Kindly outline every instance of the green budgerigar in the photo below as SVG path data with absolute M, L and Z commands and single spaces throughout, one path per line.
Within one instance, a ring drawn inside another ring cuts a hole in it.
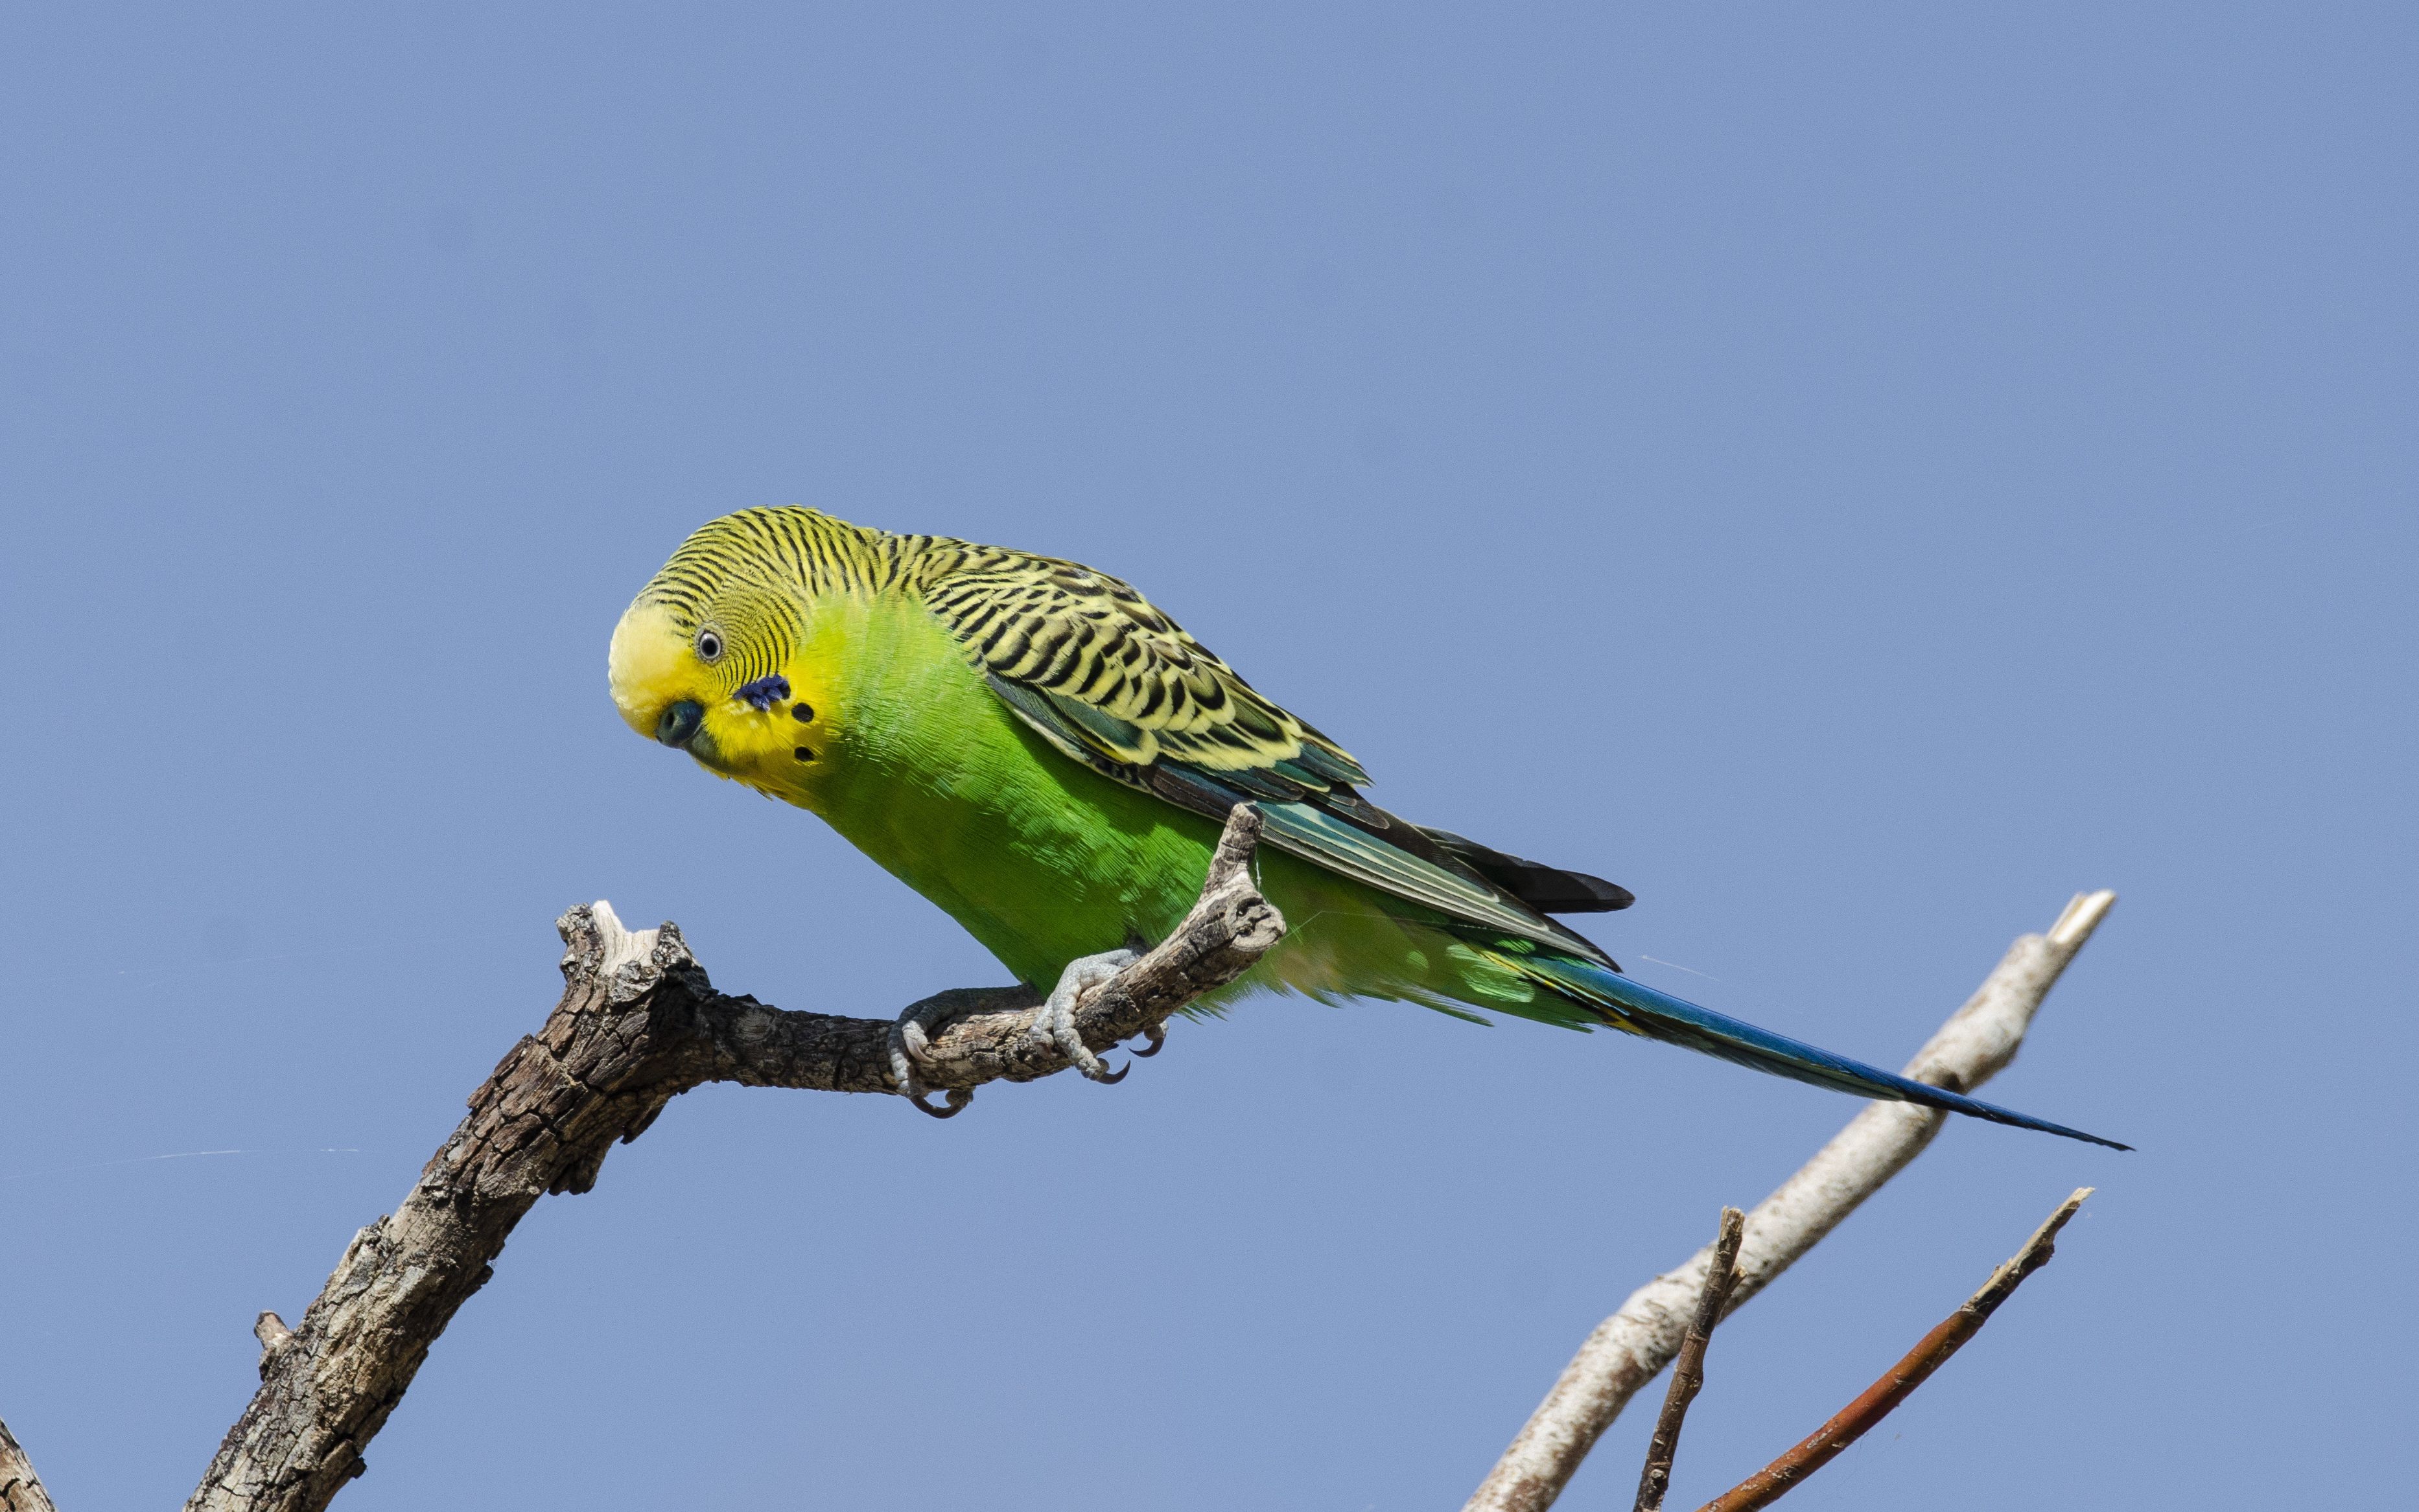
M 1903 1100 L 2103 1144 L 2110 1142 L 1899 1076 L 1705 1010 L 1633 980 L 1600 949 L 1549 916 L 1625 907 L 1631 895 L 1596 878 L 1528 861 L 1391 814 L 1361 795 L 1368 775 L 1337 743 L 1266 698 L 1126 583 L 1064 560 L 945 538 L 868 530 L 802 507 L 732 513 L 697 530 L 639 594 L 612 636 L 609 671 L 616 705 L 631 727 L 709 768 L 811 812 L 964 927 L 1028 987 L 1071 1003 L 1071 984 L 1134 942 L 1164 938 L 1194 903 L 1224 820 L 1237 803 L 1256 803 L 1264 818 L 1259 885 L 1290 926 L 1274 949 L 1208 1005 L 1256 989 L 1414 1002 L 1466 1016 L 1489 1010 L 1569 1027 L 1612 1026 L 1863 1097 Z

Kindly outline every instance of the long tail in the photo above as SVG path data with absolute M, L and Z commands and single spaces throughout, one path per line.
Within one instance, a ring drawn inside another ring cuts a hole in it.
M 2121 1150 L 2132 1147 L 1920 1083 L 1718 1013 L 1659 991 L 1594 964 L 1565 957 L 1533 957 L 1518 962 L 1518 969 L 1536 977 L 1600 1014 L 1612 1026 L 1680 1045 L 1768 1072 L 1872 1099 L 1909 1102 L 2005 1124 L 2049 1133 Z

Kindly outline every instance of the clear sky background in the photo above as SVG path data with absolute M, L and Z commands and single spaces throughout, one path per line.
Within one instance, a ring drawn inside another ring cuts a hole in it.
M 2055 1264 L 1889 1425 L 1796 1495 L 1794 1508 L 2371 1504 L 2406 1478 L 2419 1305 L 2411 1296 L 2414 922 L 2419 28 L 2409 7 L 1642 8 L 882 7 L 12 9 L 0 26 L 0 586 L 11 736 L 1 748 L 0 1408 L 69 1512 L 177 1504 L 254 1386 L 254 1313 L 300 1314 L 356 1229 L 394 1206 L 486 1071 L 555 999 L 558 912 L 601 895 L 635 922 L 677 918 L 719 985 L 792 1007 L 874 1013 L 1003 973 L 945 918 L 819 826 L 630 735 L 605 696 L 605 640 L 623 605 L 690 528 L 732 507 L 781 502 L 1071 556 L 1134 580 L 1270 693 L 1341 738 L 1398 811 L 1628 884 L 1641 901 L 1593 932 L 1648 980 L 1893 1066 L 2076 889 L 2123 894 L 1993 1097 L 2139 1145 L 2136 1155 L 1964 1124 L 1718 1336 L 1672 1497 L 1693 1505 L 1815 1426 L 1973 1288 L 2072 1185 L 2101 1187 Z M 1126 1084 L 995 1088 L 947 1125 L 887 1100 L 714 1088 L 684 1098 L 583 1196 L 544 1201 L 434 1353 L 342 1507 L 1424 1508 L 1458 1506 L 1592 1324 L 1796 1166 L 1855 1104 L 1662 1047 L 1389 1007 L 1266 1000 L 1173 1036 Z M 1633 1408 L 1565 1503 L 1626 1506 L 1652 1413 Z

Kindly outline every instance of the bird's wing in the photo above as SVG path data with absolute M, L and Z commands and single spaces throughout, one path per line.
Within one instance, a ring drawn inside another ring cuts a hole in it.
M 1002 702 L 1062 754 L 1182 808 L 1220 820 L 1239 801 L 1261 805 L 1267 841 L 1341 875 L 1465 921 L 1602 961 L 1598 948 L 1560 926 L 1420 829 L 1364 801 L 1353 789 L 1368 776 L 1343 748 L 1265 697 L 1127 583 L 1071 563 L 1039 556 L 1006 555 L 948 574 L 924 587 L 925 606 L 954 634 Z
M 1028 556 L 958 571 L 926 589 L 926 604 L 973 653 L 986 673 L 1043 697 L 1083 731 L 1086 747 L 1119 763 L 1147 766 L 1167 756 L 1207 772 L 1268 773 L 1271 797 L 1368 780 L 1360 765 L 1335 744 L 1255 691 L 1243 679 L 1126 583 L 1071 563 Z

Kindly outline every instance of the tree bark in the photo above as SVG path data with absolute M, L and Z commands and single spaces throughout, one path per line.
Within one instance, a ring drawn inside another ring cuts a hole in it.
M 362 1457 L 455 1311 L 484 1284 L 511 1230 L 543 1195 L 590 1190 L 611 1146 L 640 1134 L 674 1095 L 708 1082 L 913 1095 L 916 1083 L 962 1094 L 989 1080 L 1029 1081 L 1067 1068 L 1070 1060 L 1046 1038 L 1028 1034 L 1038 998 L 1021 987 L 949 992 L 915 1005 L 898 1022 L 789 1011 L 716 992 L 673 925 L 630 933 L 604 902 L 569 910 L 557 924 L 566 943 L 564 995 L 538 1033 L 518 1043 L 470 1100 L 470 1114 L 430 1161 L 400 1209 L 357 1234 L 323 1291 L 290 1332 L 270 1316 L 259 1321 L 262 1384 L 187 1504 L 188 1512 L 316 1512 L 365 1468 Z M 1283 918 L 1252 886 L 1248 864 L 1260 832 L 1257 810 L 1240 806 L 1230 818 L 1196 905 L 1170 937 L 1078 1000 L 1075 1022 L 1084 1044 L 1096 1051 L 1158 1029 L 1172 1012 L 1241 974 L 1283 935 Z M 51 1512 L 47 1499 L 9 1504 L 10 1512 Z
M 4 1424 L 0 1423 L 0 1512 L 57 1512 L 23 1450 Z

